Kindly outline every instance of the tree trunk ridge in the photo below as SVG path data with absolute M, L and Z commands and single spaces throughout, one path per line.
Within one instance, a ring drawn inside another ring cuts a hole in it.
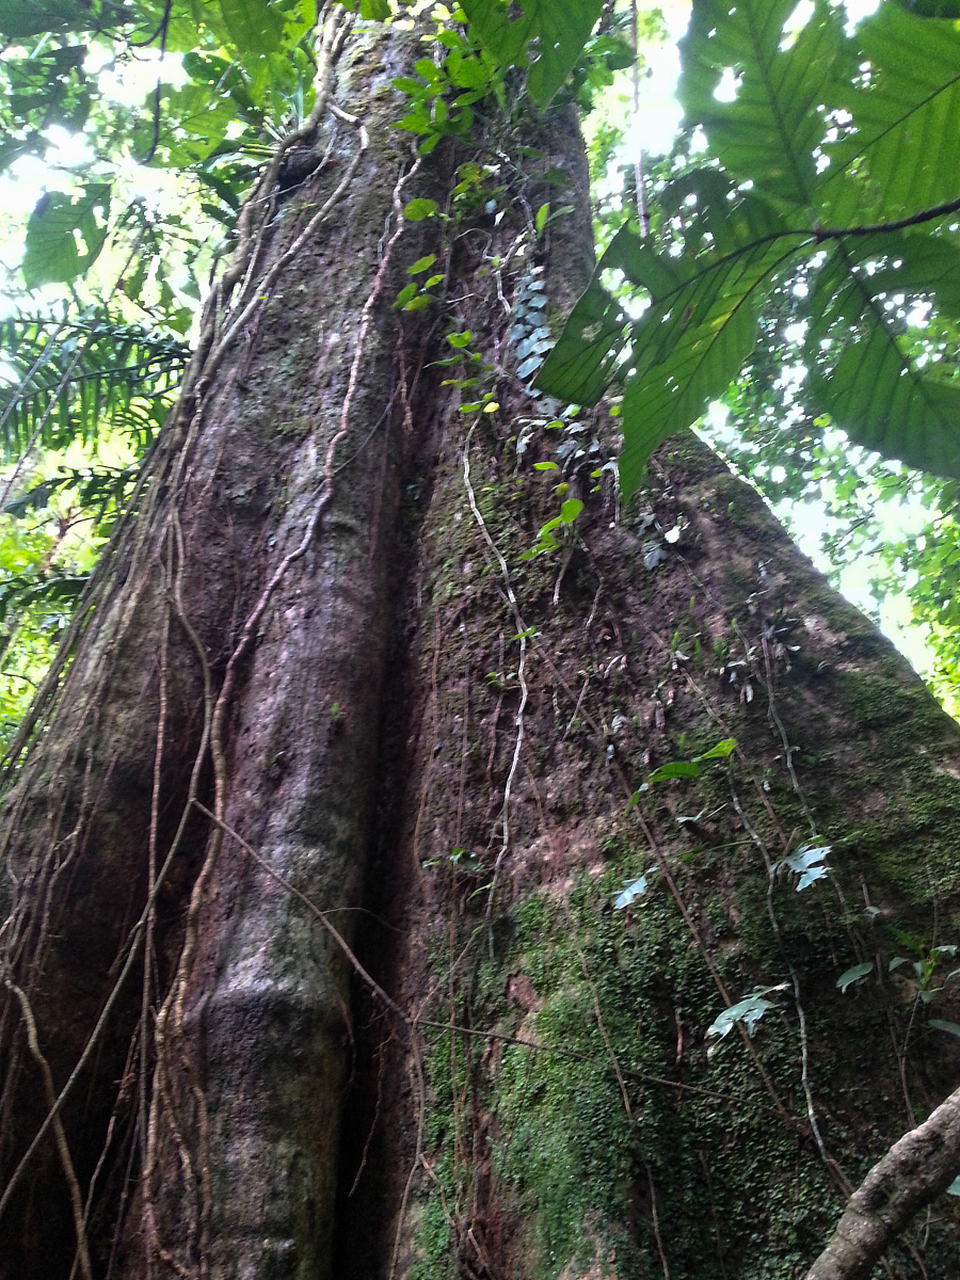
M 382 230 L 395 215 L 395 187 L 411 163 L 385 128 L 383 94 L 396 53 L 368 39 L 352 44 L 340 75 L 344 103 L 358 110 L 371 142 L 362 152 L 360 127 L 327 119 L 317 149 L 330 149 L 328 164 L 291 196 L 279 199 L 251 248 L 263 276 L 298 239 L 359 159 L 349 190 L 350 218 L 337 205 L 260 300 L 211 375 L 209 355 L 154 461 L 152 526 L 118 555 L 131 566 L 91 622 L 47 735 L 55 762 L 35 752 L 27 780 L 10 798 L 8 865 L 18 873 L 14 948 L 59 1088 L 67 1078 L 100 1011 L 104 989 L 120 972 L 148 881 L 145 851 L 162 863 L 182 817 L 187 825 L 152 919 L 150 1001 L 161 997 L 151 1102 L 139 1105 L 138 1162 L 146 1165 L 123 1245 L 125 1273 L 185 1266 L 210 1275 L 318 1275 L 327 1273 L 339 1114 L 349 1034 L 344 958 L 287 890 L 189 805 L 190 794 L 215 809 L 300 895 L 323 904 L 350 937 L 374 811 L 380 686 L 390 618 L 388 572 L 404 446 L 390 308 L 403 268 L 382 260 Z M 5 1251 L 5 1275 L 52 1274 L 73 1254 L 72 1226 L 63 1216 L 55 1154 L 41 1148 L 7 1212 L 26 1215 L 16 1248 Z M 75 1094 L 129 1076 L 143 967 L 137 959 L 120 996 L 114 1024 Z M 44 1115 L 27 1064 L 14 1075 L 18 1046 L 7 1079 L 5 1164 L 15 1169 L 28 1135 Z M 86 1118 L 87 1144 L 73 1097 L 63 1110 L 85 1186 L 109 1116 Z M 70 853 L 58 866 L 30 854 L 72 827 Z M 64 920 L 88 915 L 99 924 L 96 938 L 72 941 Z M 63 778 L 71 790 L 43 798 L 37 777 Z M 46 891 L 48 919 L 38 923 L 30 907 Z M 154 789 L 161 698 L 163 757 Z M 60 1212 L 56 1231 L 40 1230 L 52 1207 Z M 298 1059 L 312 1065 L 291 1081 L 288 1064 Z M 192 786 L 187 782 L 203 747 L 208 754 Z M 224 682 L 233 678 L 235 695 L 223 704 Z
M 657 456 L 635 512 L 620 517 L 605 415 L 576 413 L 537 394 L 525 365 L 589 277 L 592 249 L 587 171 L 572 106 L 537 117 L 521 96 L 416 164 L 394 121 L 392 82 L 417 54 L 415 36 L 336 26 L 329 28 L 337 104 L 310 143 L 328 160 L 290 192 L 256 192 L 230 308 L 210 330 L 184 400 L 147 470 L 140 518 L 119 548 L 53 710 L 7 795 L 8 918 L 4 928 L 2 1170 L 17 1179 L 0 1217 L 0 1277 L 70 1277 L 80 1236 L 86 1236 L 94 1276 L 346 1280 L 679 1275 L 793 1278 L 815 1255 L 842 1203 L 834 1168 L 851 1182 L 904 1126 L 904 1109 L 930 1110 L 955 1081 L 957 1060 L 926 1026 L 910 1040 L 915 992 L 891 981 L 841 996 L 835 977 L 852 963 L 887 959 L 884 920 L 927 937 L 931 902 L 955 930 L 960 899 L 953 814 L 960 794 L 960 737 L 889 645 L 809 567 L 757 497 L 690 436 Z M 85 1062 L 61 1110 L 70 1163 L 48 1132 L 18 1172 L 50 1110 L 13 982 L 29 1004 L 56 1090 Z M 708 1024 L 758 986 L 773 1004 L 754 1036 L 707 1038 Z M 435 252 L 442 302 L 400 316 L 393 303 L 420 255 Z M 801 895 L 785 858 L 828 841 L 830 875 Z M 565 499 L 586 504 L 553 553 L 522 559 Z M 930 1232 L 932 1259 L 956 1247 L 956 1214 L 946 1210 Z M 395 1004 L 386 1008 L 316 914 L 321 911 Z M 406 200 L 434 197 L 438 214 L 397 234 Z M 699 760 L 698 773 L 635 791 L 661 765 Z M 738 742 L 727 763 L 703 758 L 727 738 Z M 79 1225 L 70 1180 L 92 1210 Z M 784 949 L 799 978 L 785 995 Z M 547 202 L 557 215 L 539 230 L 534 215 Z M 628 879 L 636 900 L 613 905 Z

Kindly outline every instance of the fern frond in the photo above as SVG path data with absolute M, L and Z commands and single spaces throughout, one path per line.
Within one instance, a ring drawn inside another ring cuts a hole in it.
M 149 446 L 183 373 L 190 350 L 185 342 L 100 314 L 65 321 L 41 316 L 17 315 L 0 322 L 0 376 L 8 385 L 0 385 L 0 465 L 18 456 L 29 446 L 62 449 L 77 439 L 87 445 L 95 444 L 108 429 L 133 436 L 140 449 Z

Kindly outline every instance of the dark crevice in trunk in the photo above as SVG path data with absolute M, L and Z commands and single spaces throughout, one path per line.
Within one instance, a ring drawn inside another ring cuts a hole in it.
M 395 543 L 390 551 L 389 580 L 394 584 L 391 601 L 392 630 L 381 698 L 376 814 L 355 941 L 357 958 L 374 980 L 404 1008 L 404 998 L 425 975 L 410 942 L 417 933 L 417 916 L 424 906 L 422 877 L 410 851 L 411 803 L 415 804 L 417 765 L 429 696 L 418 671 L 418 593 L 422 591 L 422 532 L 438 480 L 438 458 L 445 426 L 438 402 L 438 376 L 425 367 L 441 353 L 407 343 L 408 363 L 419 365 L 419 395 L 412 414 L 424 427 L 405 465 Z M 339 1165 L 333 1271 L 342 1280 L 372 1280 L 389 1275 L 397 1227 L 397 1216 L 417 1145 L 413 1124 L 416 1108 L 411 1096 L 409 1027 L 354 973 L 351 982 L 354 1015 L 352 1080 L 345 1096 Z

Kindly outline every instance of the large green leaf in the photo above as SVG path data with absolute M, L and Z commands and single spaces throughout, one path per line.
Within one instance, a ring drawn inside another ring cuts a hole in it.
M 520 15 L 511 21 L 510 14 L 516 7 L 503 0 L 462 0 L 462 7 L 470 22 L 472 32 L 502 65 L 525 65 L 528 58 L 531 64 L 527 79 L 528 92 L 536 103 L 544 106 L 560 88 L 573 68 L 602 11 L 602 0 L 519 0 Z
M 44 0 L 0 0 L 0 33 L 11 39 L 21 39 L 53 32 L 88 30 L 92 24 L 91 5 L 83 0 L 56 0 L 56 4 Z
M 792 42 L 784 40 L 784 26 L 796 7 L 795 0 L 696 0 L 688 34 L 681 44 L 683 69 L 678 88 L 687 126 L 701 125 L 707 133 L 712 151 L 733 176 L 752 182 L 755 190 L 786 210 L 809 206 L 817 179 L 815 152 L 827 128 L 819 109 L 827 89 L 847 64 L 849 52 L 840 27 L 840 11 L 819 0 L 813 16 Z M 715 95 L 725 70 L 740 77 L 734 101 L 720 101 Z
M 940 18 L 960 19 L 960 0 L 895 0 L 904 8 L 918 16 Z
M 801 248 L 813 244 L 808 233 L 792 230 L 768 205 L 748 195 L 733 205 L 722 203 L 723 230 L 714 222 L 719 238 L 710 237 L 712 248 L 698 254 L 660 253 L 625 226 L 601 258 L 595 278 L 577 305 L 564 332 L 537 379 L 537 385 L 555 396 L 581 403 L 594 403 L 614 377 L 625 381 L 623 412 L 624 446 L 619 460 L 623 492 L 630 495 L 640 482 L 644 465 L 655 447 L 674 432 L 692 424 L 726 388 L 754 346 L 759 311 L 770 289 Z M 607 271 L 618 272 L 647 298 L 650 306 L 628 334 L 633 347 L 629 359 L 621 357 L 627 338 L 624 312 L 602 287 L 601 276 Z M 690 233 L 699 242 L 702 230 L 695 226 Z
M 828 242 L 820 252 L 827 254 L 815 278 L 815 288 L 809 303 L 811 322 L 807 342 L 808 355 L 813 358 L 821 340 L 832 337 L 843 341 L 859 325 L 881 325 L 899 333 L 904 329 L 898 321 L 907 300 L 934 299 L 942 315 L 960 319 L 960 248 L 955 237 L 889 231 Z
M 598 267 L 590 284 L 575 306 L 560 337 L 536 379 L 537 386 L 564 401 L 595 405 L 616 373 L 618 358 L 627 340 L 627 317 L 618 302 L 612 298 L 601 282 L 602 267 Z M 626 227 L 619 235 L 630 234 Z
M 190 81 L 181 88 L 164 87 L 161 98 L 161 114 L 160 145 L 151 159 L 154 165 L 172 168 L 188 168 L 211 157 L 222 145 L 238 113 L 233 100 L 225 94 L 214 95 L 208 85 Z M 146 113 L 138 122 L 133 135 L 136 150 L 141 154 L 150 154 L 154 137 L 154 119 Z
M 828 377 L 813 374 L 813 389 L 824 407 L 855 442 L 888 458 L 897 458 L 911 466 L 942 475 L 960 477 L 960 385 L 941 382 L 922 372 L 904 357 L 888 333 L 878 326 L 864 340 L 847 345 Z
M 960 317 L 960 258 L 955 241 L 926 235 L 882 233 L 866 237 L 852 237 L 835 245 L 819 272 L 809 308 L 813 317 L 806 344 L 812 391 L 821 405 L 856 443 L 912 466 L 943 475 L 960 476 L 960 386 L 940 364 L 921 368 L 910 354 L 904 310 L 905 299 L 937 301 L 941 314 Z
M 260 0 L 220 0 L 220 8 L 231 37 L 241 56 L 252 53 L 258 55 L 274 52 L 280 47 L 285 25 L 284 15 L 275 5 L 265 4 Z
M 60 192 L 46 193 L 37 204 L 27 224 L 22 271 L 27 288 L 32 289 L 47 283 L 67 283 L 73 280 L 97 259 L 104 243 L 110 200 L 110 184 L 97 183 L 85 186 L 83 196 L 77 197 Z M 78 244 L 78 234 L 84 245 L 82 252 Z
M 749 246 L 710 265 L 691 280 L 670 291 L 645 314 L 635 334 L 632 357 L 636 370 L 625 384 L 623 404 L 623 447 L 619 461 L 621 485 L 625 494 L 632 494 L 641 482 L 644 466 L 655 448 L 672 434 L 694 423 L 731 382 L 754 347 L 760 311 L 771 287 L 792 261 L 797 247 L 795 241 L 769 242 Z
M 824 147 L 831 165 L 823 177 L 818 205 L 822 223 L 841 227 L 859 222 L 900 219 L 960 196 L 960 26 L 956 22 L 921 18 L 904 12 L 898 5 L 887 3 L 857 28 L 862 57 L 869 63 L 868 75 L 833 83 L 826 105 L 850 115 L 852 122 L 839 139 Z M 857 184 L 837 182 L 832 175 L 856 169 Z
M 674 431 L 695 421 L 712 398 L 722 395 L 753 347 L 762 304 L 778 278 L 804 263 L 803 286 L 792 292 L 795 317 L 809 320 L 806 354 L 812 394 L 854 440 L 889 457 L 948 475 L 960 475 L 960 388 L 953 351 L 918 346 L 915 305 L 929 303 L 938 319 L 960 319 L 960 246 L 945 217 L 905 226 L 911 215 L 946 206 L 960 195 L 960 26 L 915 16 L 889 3 L 848 37 L 838 7 L 816 0 L 807 21 L 793 30 L 795 0 L 695 0 L 690 32 L 682 44 L 681 95 L 688 125 L 701 125 L 720 166 L 687 173 L 658 196 L 665 252 L 623 230 L 617 234 L 537 381 L 542 388 L 571 401 L 594 402 L 614 378 L 624 385 L 622 479 L 625 494 L 635 489 L 650 451 Z M 622 307 L 603 287 L 602 272 L 611 269 L 641 293 L 649 308 L 632 328 Z M 716 93 L 726 71 L 738 79 L 733 100 L 721 101 Z

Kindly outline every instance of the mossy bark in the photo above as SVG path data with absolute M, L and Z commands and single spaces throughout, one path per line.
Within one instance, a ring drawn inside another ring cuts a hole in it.
M 94 1274 L 445 1279 L 449 1277 L 797 1277 L 815 1258 L 861 1172 L 955 1085 L 955 1040 L 930 1022 L 958 1017 L 935 947 L 955 941 L 960 907 L 960 736 L 891 647 L 798 554 L 761 502 L 690 435 L 660 451 L 636 507 L 622 513 L 608 467 L 611 423 L 548 403 L 530 386 L 529 355 L 586 281 L 592 244 L 585 166 L 571 110 L 478 116 L 469 151 L 445 142 L 395 197 L 409 154 L 392 123 L 391 84 L 416 42 L 348 45 L 338 92 L 370 138 L 340 212 L 278 278 L 216 372 L 188 457 L 173 433 L 149 467 L 148 517 L 121 543 L 59 700 L 8 798 L 13 904 L 6 960 L 29 998 L 57 1089 L 70 1077 L 123 965 L 151 881 L 186 811 L 187 826 L 156 907 L 146 1001 L 141 960 L 130 965 L 100 1040 L 62 1112 L 80 1191 L 86 1196 L 102 1150 L 89 1228 Z M 69 1276 L 76 1237 L 57 1148 L 45 1138 L 0 1220 L 0 1276 Z M 0 1032 L 5 1038 L 4 1172 L 15 1169 L 48 1110 L 13 999 Z M 360 133 L 340 121 L 329 163 L 278 204 L 256 260 L 267 271 L 349 170 Z M 209 754 L 190 784 L 209 720 L 198 644 L 211 674 L 207 705 L 236 671 L 222 736 L 225 789 L 220 827 L 209 827 L 219 776 Z M 958 1248 L 956 1212 L 941 1204 L 910 1245 L 940 1274 Z M 392 304 L 415 258 L 437 253 L 438 301 L 401 319 Z M 769 1005 L 753 1036 L 707 1037 L 717 1015 L 759 987 Z M 329 502 L 302 556 L 290 561 L 236 666 L 241 634 L 332 479 Z M 412 195 L 431 196 L 446 216 L 408 229 L 384 267 L 396 207 Z M 556 552 L 522 559 L 568 496 L 586 505 Z M 696 758 L 734 737 L 736 753 L 641 790 L 658 766 Z M 319 909 L 393 998 L 386 1006 L 316 915 Z M 830 844 L 803 893 L 787 858 Z M 545 203 L 568 210 L 538 234 L 532 214 Z M 837 976 L 867 962 L 873 967 L 844 995 Z M 489 165 L 456 196 L 459 164 Z M 347 407 L 334 475 L 323 460 Z M 616 896 L 646 873 L 646 890 L 621 908 Z
M 523 622 L 537 632 L 528 660 L 521 760 L 511 799 L 511 846 L 499 869 L 493 917 L 485 909 L 501 842 L 500 808 L 518 734 L 515 624 L 495 585 L 459 479 L 459 443 L 453 443 L 420 529 L 422 595 L 407 681 L 418 700 L 420 743 L 411 760 L 408 734 L 392 767 L 404 776 L 376 868 L 388 888 L 377 908 L 410 931 L 400 954 L 386 950 L 409 1007 L 433 1019 L 405 1065 L 407 1086 L 386 1091 L 387 1163 L 411 1179 L 403 1217 L 383 1225 L 400 1243 L 398 1274 L 425 1280 L 453 1275 L 600 1276 L 803 1276 L 838 1218 L 849 1190 L 888 1146 L 956 1087 L 955 1038 L 930 1022 L 956 1020 L 949 951 L 930 977 L 922 968 L 934 948 L 957 943 L 959 732 L 888 642 L 799 555 L 761 501 L 691 436 L 660 453 L 636 513 L 621 518 L 595 494 L 554 606 L 557 558 L 522 565 L 516 554 L 530 539 L 515 520 L 532 477 L 510 473 L 510 438 L 488 439 L 472 456 L 472 484 L 497 496 L 483 514 L 509 564 Z M 945 1197 L 892 1261 L 895 1274 L 914 1274 L 913 1250 L 925 1255 L 930 1274 L 947 1274 L 958 1247 L 956 1211 Z M 770 1005 L 751 1038 L 707 1036 L 718 1014 L 760 987 Z M 694 759 L 732 736 L 738 748 L 727 760 L 701 761 L 700 776 L 650 784 L 629 812 L 628 800 L 659 765 Z M 803 891 L 786 858 L 825 845 L 827 872 Z M 382 1274 L 355 1243 L 341 1261 L 348 1276 Z M 646 873 L 647 891 L 618 910 L 619 892 Z M 836 981 L 857 963 L 871 968 L 843 994 Z M 666 557 L 644 568 L 644 544 L 654 541 Z M 399 848 L 406 877 L 388 878 Z

